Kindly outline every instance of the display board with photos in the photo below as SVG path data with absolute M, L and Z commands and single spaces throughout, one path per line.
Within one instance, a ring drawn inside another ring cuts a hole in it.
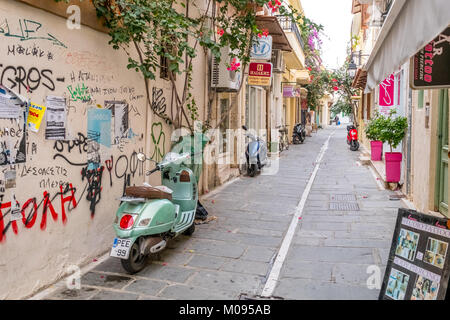
M 379 299 L 386 300 L 445 300 L 450 271 L 449 261 L 450 223 L 448 219 L 444 219 L 401 208 L 398 212 L 397 221 L 383 283 L 380 292 Z

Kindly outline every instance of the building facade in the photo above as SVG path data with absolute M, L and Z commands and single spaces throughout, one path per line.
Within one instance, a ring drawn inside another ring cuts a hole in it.
M 354 16 L 351 34 L 352 38 L 352 60 L 358 67 L 353 86 L 362 90 L 360 96 L 356 98 L 361 133 L 364 131 L 365 125 L 374 115 L 376 111 L 387 114 L 391 108 L 396 109 L 398 114 L 408 118 L 408 128 L 405 138 L 395 151 L 403 154 L 401 179 L 399 185 L 402 191 L 419 212 L 448 216 L 448 91 L 449 83 L 442 83 L 436 88 L 425 84 L 422 88 L 412 85 L 414 79 L 420 78 L 418 65 L 420 56 L 426 54 L 427 46 L 433 49 L 428 55 L 429 59 L 424 68 L 431 73 L 431 66 L 435 65 L 435 74 L 449 69 L 449 61 L 437 65 L 440 56 L 448 54 L 449 42 L 444 40 L 450 23 L 450 3 L 446 1 L 431 1 L 427 3 L 419 1 L 363 1 L 353 0 L 352 12 Z M 370 141 L 362 134 L 363 145 L 370 151 Z M 388 144 L 384 144 L 384 152 L 389 151 Z M 383 164 L 374 164 L 383 171 Z M 433 21 L 430 25 L 425 21 Z

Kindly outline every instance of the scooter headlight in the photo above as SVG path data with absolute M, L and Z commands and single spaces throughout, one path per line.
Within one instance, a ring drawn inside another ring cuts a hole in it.
M 145 218 L 147 219 L 143 219 L 139 222 L 138 226 L 140 227 L 143 227 L 148 226 L 151 220 L 151 218 Z

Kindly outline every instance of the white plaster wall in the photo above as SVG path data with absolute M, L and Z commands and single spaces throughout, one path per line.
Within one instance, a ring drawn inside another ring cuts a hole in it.
M 114 237 L 112 225 L 123 189 L 123 179 L 116 176 L 115 169 L 120 176 L 127 164 L 129 174 L 132 153 L 143 149 L 150 157 L 157 148 L 164 154 L 170 147 L 170 127 L 162 122 L 163 134 L 160 126 L 153 126 L 153 135 L 159 143 L 155 144 L 152 138 L 152 124 L 163 121 L 152 113 L 146 102 L 143 77 L 133 70 L 126 70 L 127 56 L 122 50 L 115 50 L 108 44 L 109 36 L 85 26 L 78 30 L 67 30 L 65 19 L 39 9 L 14 1 L 0 0 L 0 28 L 10 27 L 10 32 L 0 32 L 0 79 L 5 86 L 14 86 L 14 69 L 3 70 L 8 67 L 42 70 L 46 68 L 49 79 L 43 79 L 39 86 L 29 94 L 22 85 L 19 92 L 38 104 L 45 104 L 47 95 L 63 96 L 69 99 L 68 122 L 69 139 L 74 139 L 79 132 L 87 136 L 87 110 L 97 104 L 104 105 L 105 100 L 126 100 L 129 104 L 129 125 L 138 136 L 131 139 L 122 139 L 120 144 L 112 146 L 101 155 L 101 164 L 105 166 L 106 152 L 113 156 L 112 187 L 108 170 L 103 171 L 101 198 L 96 206 L 95 215 L 91 216 L 88 199 L 83 191 L 87 185 L 86 180 L 82 181 L 81 172 L 82 166 L 72 166 L 61 158 L 53 158 L 57 152 L 54 148 L 54 141 L 45 140 L 45 118 L 38 133 L 29 132 L 28 140 L 30 147 L 25 164 L 16 164 L 17 177 L 16 188 L 6 190 L 3 194 L 3 203 L 9 201 L 13 191 L 22 206 L 29 198 L 36 198 L 37 204 L 41 202 L 44 191 L 50 192 L 52 198 L 59 190 L 58 186 L 41 188 L 40 183 L 43 178 L 72 183 L 74 188 L 77 205 L 72 211 L 68 211 L 66 202 L 67 222 L 64 226 L 61 220 L 61 197 L 56 197 L 52 203 L 58 215 L 57 221 L 53 220 L 51 214 L 47 213 L 47 227 L 41 231 L 42 203 L 38 210 L 35 224 L 29 229 L 19 220 L 17 235 L 10 226 L 0 243 L 0 299 L 10 299 L 21 298 L 55 281 L 66 273 L 69 266 L 86 263 L 109 249 Z M 194 62 L 193 92 L 200 110 L 200 118 L 203 117 L 206 64 L 203 51 L 199 51 L 199 56 Z M 82 84 L 86 86 L 91 97 L 91 102 L 73 101 L 67 87 Z M 82 163 L 87 161 L 87 154 L 74 148 L 69 152 L 66 144 L 61 154 L 73 162 Z M 164 90 L 161 98 L 166 98 L 167 111 L 170 107 L 171 91 L 168 81 L 159 80 L 150 87 Z M 25 19 L 29 25 L 36 26 L 35 22 L 40 24 L 39 30 L 19 38 L 21 24 Z M 34 47 L 45 53 L 42 57 L 16 53 L 19 45 L 30 50 Z M 140 185 L 145 180 L 144 171 L 137 170 L 130 180 L 131 184 Z M 54 175 L 34 174 L 34 169 L 53 168 Z M 48 33 L 59 40 L 65 47 L 48 40 Z M 153 175 L 149 181 L 153 184 L 159 184 L 160 175 Z M 89 72 L 89 79 L 78 79 L 79 72 Z M 4 173 L 10 166 L 2 166 L 0 180 L 4 180 Z M 10 216 L 6 215 L 3 220 L 5 227 L 9 222 Z M 30 153 L 33 142 L 38 150 L 34 153 Z M 56 168 L 64 168 L 64 174 L 57 174 Z M 14 46 L 16 50 L 14 56 L 8 49 Z M 48 59 L 49 52 L 53 55 L 53 59 Z M 33 170 L 26 174 L 28 167 Z M 2 129 L 6 126 L 2 119 Z M 180 83 L 184 77 L 177 78 Z M 19 91 L 17 85 L 14 90 Z

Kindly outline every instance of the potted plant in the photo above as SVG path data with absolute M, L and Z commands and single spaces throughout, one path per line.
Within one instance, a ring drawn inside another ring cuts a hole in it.
M 392 152 L 393 148 L 396 148 L 403 139 L 405 135 L 408 125 L 406 117 L 399 116 L 395 117 L 396 112 L 395 110 L 391 110 L 389 117 L 384 118 L 384 123 L 381 132 L 380 138 L 383 142 L 387 142 L 389 144 L 391 152 L 386 152 L 385 155 L 386 177 L 386 182 L 400 182 L 402 154 L 401 152 Z
M 369 121 L 365 129 L 366 137 L 370 140 L 371 150 L 371 160 L 376 161 L 382 161 L 383 142 L 381 139 L 381 132 L 384 126 L 385 117 L 377 112 L 374 118 Z

